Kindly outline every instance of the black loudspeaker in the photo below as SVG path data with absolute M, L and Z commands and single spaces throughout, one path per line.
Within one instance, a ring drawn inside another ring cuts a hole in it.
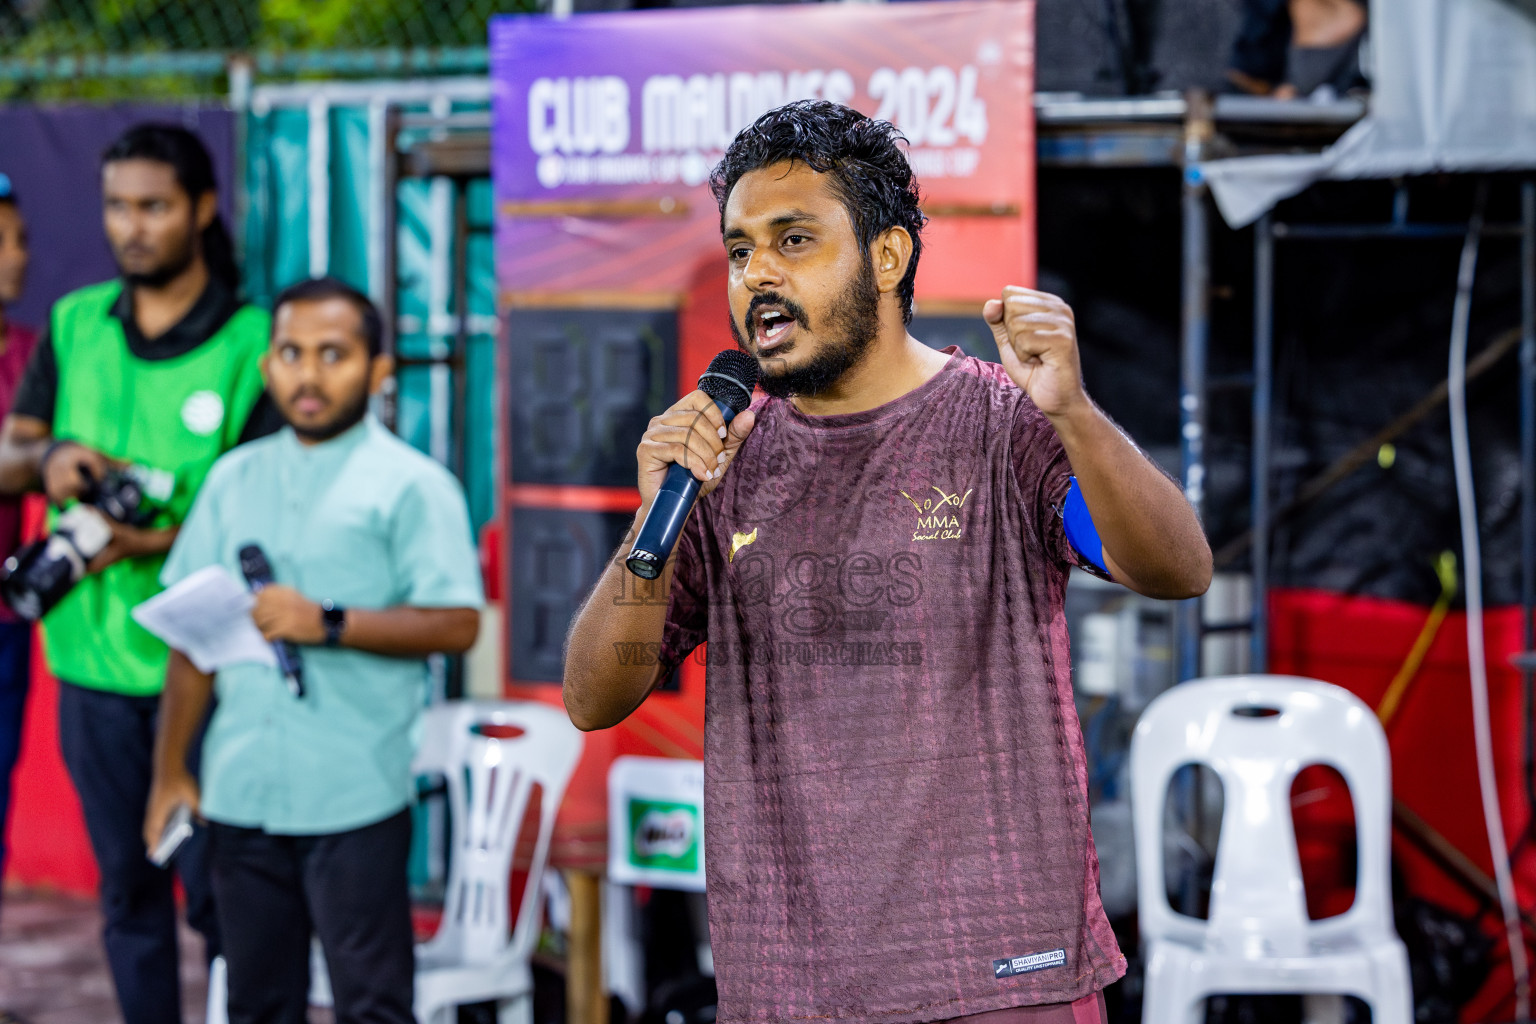
M 522 309 L 508 313 L 508 420 L 510 427 L 510 483 L 625 488 L 635 487 L 635 449 L 650 419 L 677 401 L 677 316 L 673 310 L 628 310 Z
M 672 310 L 550 308 L 511 310 L 506 319 L 507 422 L 510 597 L 509 644 L 511 678 L 521 682 L 561 682 L 564 642 L 571 621 L 631 523 L 632 513 L 580 510 L 623 506 L 623 495 L 576 491 L 577 508 L 545 507 L 569 502 L 517 490 L 521 486 L 611 489 L 632 494 L 636 483 L 635 450 L 650 420 L 677 400 L 677 314 Z M 625 579 L 630 593 L 598 596 L 602 600 L 656 600 L 641 580 Z M 643 658 L 651 652 L 624 652 Z
M 511 510 L 511 606 L 510 655 L 513 680 L 533 682 L 561 682 L 563 672 L 563 644 L 573 616 L 622 539 L 633 516 L 622 513 L 603 513 L 541 508 L 515 508 Z
M 563 674 L 563 645 L 573 617 L 619 545 L 633 517 L 630 513 L 606 513 L 525 507 L 511 509 L 511 543 L 512 599 L 510 609 L 510 650 L 512 678 L 520 682 L 560 682 Z M 622 589 L 596 595 L 595 599 L 616 606 L 662 602 L 668 598 L 657 585 L 626 572 L 621 577 Z M 629 645 L 613 654 L 616 659 L 635 659 L 634 663 L 654 663 L 655 651 Z M 676 672 L 658 688 L 663 692 L 678 690 L 679 680 Z

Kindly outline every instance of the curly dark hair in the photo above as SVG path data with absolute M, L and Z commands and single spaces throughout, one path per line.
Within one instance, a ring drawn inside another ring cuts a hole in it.
M 771 110 L 737 135 L 710 176 L 710 186 L 720 208 L 723 229 L 724 207 L 733 188 L 744 174 L 781 162 L 798 161 L 816 171 L 830 174 L 830 182 L 848 212 L 867 266 L 871 263 L 870 246 L 877 235 L 894 226 L 905 228 L 913 240 L 910 262 L 898 288 L 905 322 L 911 322 L 915 275 L 922 249 L 921 230 L 927 219 L 921 211 L 918 182 L 898 142 L 906 141 L 894 124 L 869 117 L 841 104 L 803 99 Z

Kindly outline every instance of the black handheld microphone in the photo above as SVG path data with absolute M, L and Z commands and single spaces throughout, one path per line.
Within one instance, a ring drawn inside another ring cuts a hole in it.
M 272 568 L 261 547 L 253 542 L 240 547 L 239 558 L 242 573 L 254 593 L 275 582 Z M 273 641 L 272 646 L 280 669 L 286 678 L 293 696 L 300 699 L 304 696 L 303 670 L 301 657 L 294 645 L 287 641 Z
M 626 560 L 626 566 L 637 576 L 649 580 L 659 577 L 677 542 L 688 514 L 698 496 L 701 484 L 683 464 L 674 463 L 670 467 L 647 515 L 632 550 Z M 719 352 L 697 383 L 700 389 L 712 398 L 727 423 L 748 407 L 759 373 L 757 361 L 745 352 L 733 349 Z

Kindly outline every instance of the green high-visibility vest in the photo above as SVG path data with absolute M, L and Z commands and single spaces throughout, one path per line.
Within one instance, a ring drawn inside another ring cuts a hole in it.
M 256 307 L 242 306 L 212 337 L 187 353 L 161 360 L 145 360 L 130 352 L 120 321 L 110 313 L 124 286 L 118 280 L 81 289 L 57 301 L 52 312 L 50 336 L 59 369 L 53 433 L 149 471 L 146 476 L 171 484 L 168 497 L 151 502 L 158 513 L 151 527 L 180 525 L 215 459 L 234 446 L 263 388 L 258 361 L 268 345 L 270 317 Z M 165 645 L 131 619 L 131 609 L 160 591 L 158 579 L 164 556 L 126 559 L 80 581 L 44 619 L 44 644 L 50 668 L 59 679 L 93 688 L 130 695 L 155 695 L 162 689 L 169 655 Z

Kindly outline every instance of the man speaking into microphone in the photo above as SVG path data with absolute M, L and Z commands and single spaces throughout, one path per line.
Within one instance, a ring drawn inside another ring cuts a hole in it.
M 826 102 L 797 102 L 768 113 L 737 137 L 710 179 L 720 206 L 733 333 L 759 363 L 764 398 L 726 424 L 711 397 L 695 391 L 650 423 L 637 451 L 642 506 L 634 528 L 577 618 L 569 639 L 563 694 L 573 723 L 590 730 L 619 723 L 699 644 L 709 641 L 705 737 L 705 812 L 711 937 L 722 1024 L 811 1020 L 1073 1024 L 1103 1020 L 1102 989 L 1126 970 L 1099 900 L 1082 740 L 1072 698 L 1063 598 L 1070 566 L 1091 565 L 1139 593 L 1169 599 L 1200 595 L 1210 583 L 1211 554 L 1196 516 L 1177 487 L 1094 404 L 1083 389 L 1072 312 L 1059 298 L 1014 286 L 979 310 L 997 339 L 1000 365 L 929 348 L 908 333 L 923 222 L 917 184 L 891 125 Z M 666 602 L 624 603 L 625 557 L 671 464 L 685 465 L 700 482 L 700 497 L 660 578 Z M 659 644 L 660 664 L 639 667 L 615 656 L 633 642 Z
M 369 396 L 391 375 L 391 359 L 381 353 L 380 315 L 366 297 L 339 280 L 321 279 L 298 283 L 277 297 L 263 373 L 289 428 L 241 448 L 215 463 L 161 574 L 167 587 L 212 564 L 258 584 L 252 617 L 268 641 L 285 646 L 286 668 L 253 663 L 230 665 L 217 673 L 218 702 L 204 739 L 201 786 L 184 770 L 186 749 L 216 681 L 173 650 L 163 695 L 144 840 L 152 848 L 177 804 L 185 804 L 210 821 L 211 875 L 227 959 L 229 1024 L 300 1024 L 307 1019 L 310 935 L 318 935 L 325 952 L 338 1021 L 413 1024 L 413 949 L 407 880 L 415 725 L 423 706 L 426 656 L 467 651 L 478 633 L 481 581 L 463 492 L 447 470 L 393 435 L 367 413 Z

